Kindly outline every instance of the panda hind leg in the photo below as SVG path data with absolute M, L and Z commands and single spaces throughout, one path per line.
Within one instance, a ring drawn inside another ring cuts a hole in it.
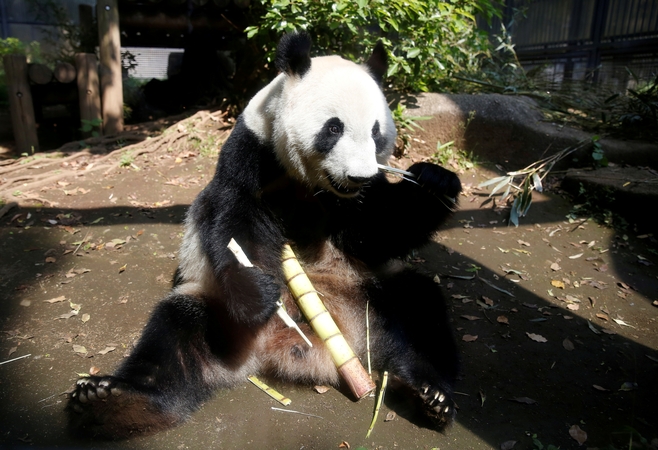
M 148 434 L 183 423 L 217 388 L 233 386 L 244 374 L 235 367 L 245 366 L 249 370 L 249 364 L 241 364 L 237 350 L 225 344 L 231 327 L 208 327 L 210 314 L 205 302 L 193 296 L 172 293 L 156 306 L 136 346 L 113 375 L 84 377 L 79 380 L 69 398 L 67 409 L 70 430 L 77 435 L 88 435 L 110 439 L 120 439 L 136 434 Z M 249 339 L 244 339 L 246 346 Z
M 377 368 L 389 371 L 403 392 L 410 394 L 435 427 L 441 429 L 453 421 L 456 410 L 453 387 L 459 371 L 458 351 L 449 321 L 444 299 L 439 287 L 431 279 L 412 271 L 406 271 L 381 281 L 369 289 L 372 307 L 377 311 L 376 325 L 377 329 L 375 341 L 371 343 Z

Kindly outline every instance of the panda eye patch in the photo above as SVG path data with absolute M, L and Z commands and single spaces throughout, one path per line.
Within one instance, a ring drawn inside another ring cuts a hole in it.
M 376 138 L 380 136 L 381 132 L 380 133 L 380 128 L 379 121 L 376 121 L 372 129 L 372 137 L 376 139 Z
M 387 142 L 385 137 L 381 133 L 379 121 L 375 121 L 375 123 L 372 129 L 372 139 L 374 140 L 377 154 L 383 153 L 387 146 L 386 147 Z
M 315 136 L 314 145 L 316 151 L 322 153 L 329 153 L 340 139 L 344 132 L 344 125 L 340 118 L 334 117 L 327 120 L 322 127 L 319 133 Z

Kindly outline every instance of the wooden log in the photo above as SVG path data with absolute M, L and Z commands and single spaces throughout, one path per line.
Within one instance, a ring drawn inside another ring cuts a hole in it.
M 53 77 L 53 71 L 45 65 L 41 64 L 29 64 L 28 69 L 28 74 L 29 78 L 33 83 L 38 84 L 44 85 L 50 83 Z
M 71 64 L 66 62 L 59 62 L 55 67 L 53 71 L 54 76 L 57 81 L 64 84 L 73 82 L 76 77 L 76 71 L 75 67 Z
M 77 53 L 75 58 L 77 73 L 77 82 L 79 98 L 80 118 L 88 123 L 93 123 L 95 121 L 101 124 L 100 130 L 102 133 L 102 124 L 101 105 L 100 88 L 98 70 L 98 62 L 96 55 L 87 53 Z M 83 133 L 87 137 L 91 136 L 91 132 Z
M 23 55 L 6 55 L 3 59 L 7 83 L 7 89 L 9 100 L 11 117 L 17 152 L 31 154 L 38 151 L 39 147 L 34 110 L 33 102 L 28 80 L 28 69 L 26 57 Z
M 121 65 L 119 19 L 118 0 L 97 0 L 97 14 L 99 34 L 100 67 L 99 72 L 100 77 L 103 130 L 104 134 L 115 134 L 123 130 L 123 101 Z

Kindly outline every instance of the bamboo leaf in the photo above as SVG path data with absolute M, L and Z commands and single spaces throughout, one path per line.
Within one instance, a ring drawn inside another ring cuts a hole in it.
M 543 188 L 541 179 L 538 174 L 537 172 L 533 172 L 532 177 L 535 191 L 542 192 Z
M 490 197 L 494 195 L 497 191 L 506 185 L 508 185 L 511 180 L 511 178 L 509 177 L 504 178 L 499 184 L 494 187 L 489 196 Z
M 517 197 L 514 201 L 511 208 L 510 213 L 510 217 L 509 221 L 517 227 L 519 226 L 518 219 L 519 215 L 518 213 L 518 209 L 520 201 L 519 197 Z
M 509 176 L 500 176 L 502 177 L 498 177 L 491 179 L 490 179 L 478 185 L 478 188 L 482 188 L 493 184 L 509 178 Z

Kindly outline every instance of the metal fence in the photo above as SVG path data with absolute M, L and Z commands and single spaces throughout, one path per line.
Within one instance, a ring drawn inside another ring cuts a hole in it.
M 539 65 L 545 65 L 544 74 L 557 82 L 567 79 L 581 80 L 586 79 L 621 89 L 634 86 L 635 80 L 633 74 L 641 80 L 650 80 L 658 75 L 658 0 L 506 0 L 503 18 L 504 23 L 511 24 L 508 30 L 512 36 L 517 54 L 524 67 L 529 68 Z

